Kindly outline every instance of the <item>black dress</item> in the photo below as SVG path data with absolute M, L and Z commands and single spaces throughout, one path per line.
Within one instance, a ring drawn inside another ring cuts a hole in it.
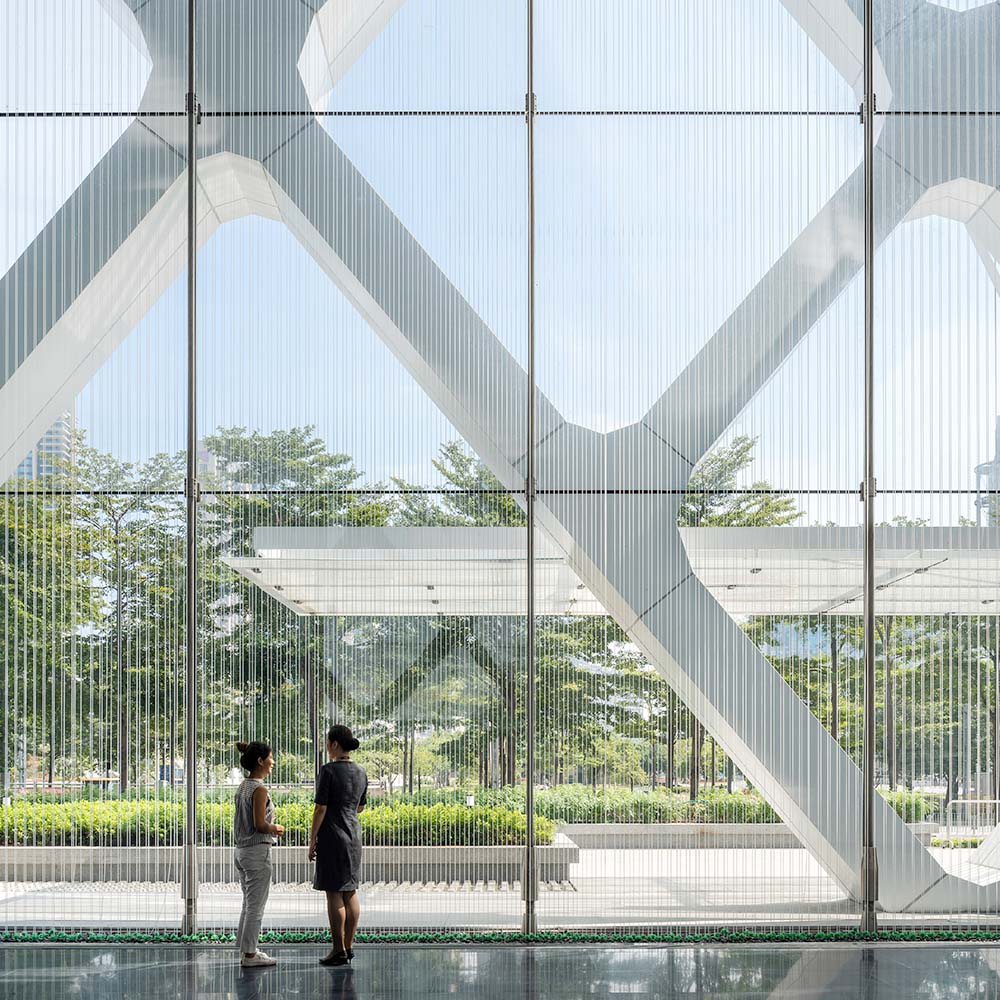
M 362 846 L 358 808 L 366 804 L 367 776 L 363 768 L 348 760 L 330 761 L 322 767 L 319 774 L 314 802 L 318 805 L 326 805 L 327 811 L 317 836 L 316 865 L 313 887 L 321 891 L 350 891 L 359 888 Z

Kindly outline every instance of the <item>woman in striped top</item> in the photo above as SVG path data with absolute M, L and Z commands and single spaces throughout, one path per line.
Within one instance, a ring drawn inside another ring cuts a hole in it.
M 272 748 L 262 741 L 236 743 L 241 765 L 248 774 L 236 791 L 234 821 L 235 865 L 238 872 L 243 896 L 243 904 L 236 939 L 241 955 L 241 965 L 245 967 L 269 966 L 276 964 L 275 960 L 257 948 L 263 915 L 271 884 L 271 848 L 284 832 L 283 826 L 274 823 L 274 810 L 265 782 L 274 765 Z

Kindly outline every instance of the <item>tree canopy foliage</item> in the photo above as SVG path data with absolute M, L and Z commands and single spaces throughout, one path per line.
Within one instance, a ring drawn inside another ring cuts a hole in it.
M 302 616 L 232 570 L 225 560 L 253 555 L 253 529 L 263 526 L 525 526 L 523 503 L 459 440 L 443 444 L 434 463 L 441 486 L 370 483 L 348 454 L 331 452 L 311 426 L 265 432 L 223 426 L 206 438 L 198 537 L 198 750 L 205 781 L 221 781 L 234 764 L 233 741 L 251 736 L 270 739 L 278 749 L 279 779 L 308 782 L 314 773 L 322 730 L 333 721 L 349 721 L 365 738 L 365 760 L 389 788 L 461 780 L 503 786 L 524 780 L 526 622 L 523 616 L 419 616 L 321 619 Z M 133 464 L 99 452 L 79 438 L 70 461 L 34 490 L 5 492 L 0 557 L 0 609 L 6 638 L 0 649 L 6 712 L 2 735 L 6 783 L 34 775 L 75 780 L 86 774 L 117 774 L 121 785 L 153 781 L 179 757 L 184 738 L 183 687 L 185 560 L 183 455 L 161 455 Z M 656 670 L 611 617 L 545 616 L 536 621 L 538 772 L 549 784 L 653 785 L 681 779 L 693 753 L 712 781 L 725 772 L 725 756 L 711 744 Z M 879 732 L 882 775 L 892 785 L 945 776 L 951 789 L 966 774 L 991 768 L 1000 658 L 996 616 L 882 619 L 880 627 Z M 740 623 L 801 698 L 852 755 L 860 752 L 861 636 L 857 617 L 753 617 Z M 694 471 L 678 509 L 679 526 L 788 526 L 802 517 L 792 497 L 751 476 L 755 440 L 742 435 L 714 449 Z

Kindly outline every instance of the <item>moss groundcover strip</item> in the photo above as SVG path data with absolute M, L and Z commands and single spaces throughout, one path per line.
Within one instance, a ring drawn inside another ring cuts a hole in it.
M 357 942 L 367 944 L 531 945 L 560 944 L 732 944 L 784 943 L 945 942 L 967 943 L 1000 941 L 999 926 L 991 929 L 947 930 L 888 929 L 869 935 L 853 929 L 804 931 L 719 930 L 696 933 L 649 932 L 619 933 L 548 931 L 529 934 L 514 932 L 467 932 L 457 931 L 371 932 L 358 934 Z M 107 932 L 51 930 L 31 931 L 6 931 L 0 931 L 0 944 L 46 943 L 61 944 L 233 944 L 234 934 L 211 932 L 190 935 L 168 932 L 114 931 Z M 261 936 L 262 943 L 283 944 L 329 943 L 329 935 L 315 930 L 301 931 L 266 932 Z

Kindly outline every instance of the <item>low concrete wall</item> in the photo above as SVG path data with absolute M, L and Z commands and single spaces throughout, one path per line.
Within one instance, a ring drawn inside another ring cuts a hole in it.
M 46 882 L 179 882 L 181 877 L 182 847 L 7 847 L 0 852 L 0 879 L 7 881 Z M 473 847 L 371 847 L 364 848 L 362 875 L 365 881 L 402 882 L 481 881 L 512 882 L 520 879 L 524 848 L 491 846 Z M 543 880 L 568 880 L 571 865 L 578 861 L 580 848 L 565 836 L 557 836 L 554 845 L 538 847 L 539 877 Z M 312 882 L 314 865 L 308 861 L 306 847 L 275 847 L 272 854 L 275 882 Z M 199 879 L 203 882 L 236 882 L 232 848 L 203 847 L 198 850 Z
M 741 824 L 737 823 L 605 823 L 601 824 L 562 824 L 558 830 L 583 849 L 598 850 L 614 849 L 767 848 L 801 848 L 801 843 L 784 823 Z M 939 827 L 934 823 L 916 823 L 908 825 L 922 845 L 928 846 Z
M 800 843 L 784 824 L 678 823 L 648 824 L 562 824 L 553 845 L 538 848 L 539 877 L 549 882 L 570 879 L 570 866 L 578 862 L 580 849 L 799 848 Z M 0 850 L 0 881 L 47 882 L 180 882 L 183 850 L 179 847 L 6 847 Z M 521 879 L 522 847 L 373 847 L 363 849 L 363 879 L 375 882 L 512 882 Z M 275 847 L 273 853 L 275 881 L 300 883 L 312 881 L 313 865 L 308 862 L 305 847 Z M 201 847 L 197 853 L 201 882 L 236 882 L 231 848 Z M 909 824 L 909 828 L 923 845 L 928 846 L 939 828 L 935 823 Z

